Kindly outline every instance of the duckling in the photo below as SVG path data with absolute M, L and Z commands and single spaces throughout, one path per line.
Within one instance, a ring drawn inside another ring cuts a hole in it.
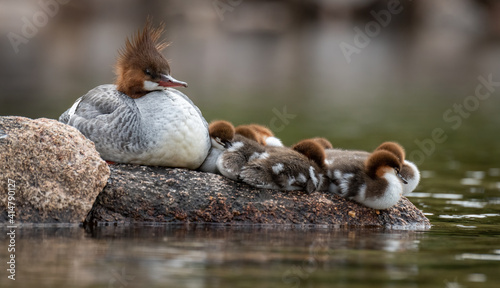
M 159 41 L 164 27 L 154 28 L 149 18 L 145 28 L 130 40 L 126 39 L 125 48 L 120 51 L 116 66 L 117 79 L 114 85 L 108 84 L 98 86 L 76 100 L 72 107 L 60 116 L 59 121 L 76 128 L 92 141 L 103 159 L 114 162 L 196 169 L 203 163 L 208 154 L 211 144 L 207 123 L 200 111 L 188 97 L 172 87 L 187 87 L 187 83 L 174 79 L 170 74 L 170 67 L 168 62 L 160 52 L 168 45 Z
M 236 134 L 239 134 L 255 141 L 262 145 L 267 146 L 273 146 L 282 147 L 284 146 L 279 138 L 275 137 L 274 133 L 268 128 L 264 126 L 257 124 L 249 124 L 247 125 L 240 125 L 236 127 Z
M 240 174 L 243 167 L 248 163 L 257 159 L 266 158 L 270 155 L 266 151 L 266 147 L 253 140 L 235 133 L 231 146 L 224 151 L 218 158 L 216 164 L 218 171 L 224 176 L 236 181 L 240 180 Z
M 310 140 L 315 141 L 317 143 L 322 147 L 325 149 L 333 149 L 333 145 L 332 144 L 328 139 L 321 137 L 314 137 L 316 138 L 307 139 Z
M 419 170 L 414 163 L 411 162 L 407 160 L 404 160 L 403 165 L 400 172 L 401 177 L 407 181 L 406 185 L 403 185 L 403 196 L 406 196 L 413 192 L 418 185 L 420 180 L 420 174 Z
M 332 146 L 330 142 L 324 138 L 314 138 L 310 139 L 306 139 L 299 142 L 290 148 L 302 154 L 315 163 L 318 167 L 322 169 L 326 169 L 326 165 L 325 161 L 326 159 L 325 148 L 329 147 L 331 148 Z
M 323 184 L 322 166 L 325 158 L 324 149 L 314 141 L 308 142 L 301 142 L 295 145 L 293 149 L 282 147 L 267 147 L 266 152 L 270 155 L 264 158 L 262 157 L 251 161 L 241 169 L 240 178 L 245 183 L 261 188 L 284 190 L 299 190 L 311 193 L 318 190 Z
M 297 144 L 297 149 L 304 154 L 286 147 L 264 146 L 256 141 L 236 133 L 234 137 L 231 147 L 224 151 L 217 161 L 217 167 L 221 174 L 231 179 L 244 182 L 255 187 L 261 188 L 285 190 L 303 190 L 310 193 L 319 189 L 322 185 L 323 181 L 323 177 L 320 166 L 324 164 L 324 156 L 320 159 L 321 152 L 314 152 L 313 149 L 324 150 L 319 144 L 313 143 L 308 146 L 304 144 Z M 311 155 L 311 160 L 305 155 Z
M 235 128 L 235 134 L 237 134 L 252 140 L 260 144 L 261 145 L 265 145 L 265 142 L 262 136 L 254 129 L 249 125 L 240 125 Z
M 392 142 L 385 142 L 376 149 L 372 154 L 364 151 L 349 151 L 337 149 L 325 149 L 327 170 L 326 174 L 329 184 L 324 186 L 324 189 L 346 198 L 352 199 L 374 209 L 386 209 L 395 205 L 401 197 L 401 195 L 409 193 L 418 185 L 419 177 L 418 170 L 414 164 L 408 161 L 404 160 L 404 150 L 399 144 Z M 407 177 L 411 179 L 410 182 Z
M 232 123 L 222 120 L 218 120 L 216 121 L 212 121 L 209 126 L 209 133 L 211 140 L 211 148 L 207 157 L 199 169 L 200 171 L 213 173 L 216 174 L 221 174 L 217 166 L 217 161 L 222 154 L 225 150 L 231 147 L 232 143 L 235 133 L 235 129 Z
M 399 144 L 392 142 L 385 142 L 379 146 L 376 150 L 385 150 L 390 152 L 397 156 L 399 160 L 403 163 L 400 173 L 400 177 L 404 184 L 403 187 L 403 195 L 405 196 L 411 193 L 417 186 L 420 180 L 420 174 L 418 168 L 411 162 L 405 159 L 405 152 L 403 148 Z

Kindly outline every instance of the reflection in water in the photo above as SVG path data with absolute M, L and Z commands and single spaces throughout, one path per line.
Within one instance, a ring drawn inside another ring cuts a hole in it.
M 397 264 L 395 254 L 417 252 L 420 240 L 424 234 L 412 231 L 385 231 L 381 229 L 363 229 L 359 230 L 318 228 L 308 227 L 193 225 L 168 225 L 158 226 L 132 225 L 128 226 L 108 226 L 98 227 L 88 232 L 79 227 L 48 227 L 20 228 L 17 241 L 19 249 L 18 258 L 17 284 L 27 287 L 33 286 L 60 287 L 77 287 L 96 285 L 116 287 L 143 284 L 167 284 L 173 287 L 205 287 L 213 285 L 216 277 L 226 278 L 230 274 L 252 275 L 257 270 L 272 268 L 267 273 L 280 284 L 290 288 L 309 279 L 312 275 L 345 271 L 335 276 L 348 280 L 353 276 L 345 273 L 346 267 L 375 261 L 381 265 L 378 270 L 391 279 L 399 279 L 418 274 L 416 263 Z M 6 259 L 6 251 L 1 250 L 0 259 Z M 2 286 L 12 284 L 4 279 L 0 279 Z M 1 242 L 6 243 L 5 237 Z

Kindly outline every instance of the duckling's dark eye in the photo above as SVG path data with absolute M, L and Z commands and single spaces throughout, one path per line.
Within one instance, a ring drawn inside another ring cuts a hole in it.
M 402 175 L 400 173 L 400 169 L 398 167 L 394 167 L 396 174 L 402 181 L 404 184 L 408 184 L 408 180 Z
M 144 72 L 146 75 L 151 76 L 152 76 L 152 73 L 150 69 L 148 68 L 149 69 L 145 69 Z

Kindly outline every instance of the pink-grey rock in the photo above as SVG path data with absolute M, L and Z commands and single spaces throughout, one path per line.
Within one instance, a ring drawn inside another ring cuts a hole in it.
M 15 193 L 12 201 L 15 205 L 14 223 L 77 223 L 82 221 L 90 210 L 97 196 L 106 184 L 110 174 L 108 166 L 100 157 L 93 143 L 87 139 L 76 129 L 55 120 L 41 118 L 33 120 L 28 118 L 9 116 L 11 117 L 0 117 L 0 195 L 0 223 L 8 223 L 12 219 L 8 217 L 8 196 L 9 189 Z

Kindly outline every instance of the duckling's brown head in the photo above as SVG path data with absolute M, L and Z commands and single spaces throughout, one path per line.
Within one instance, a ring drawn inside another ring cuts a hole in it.
M 211 139 L 221 146 L 223 146 L 219 148 L 229 148 L 234 137 L 235 133 L 235 128 L 230 122 L 222 120 L 218 120 L 210 123 L 209 128 L 209 132 Z
M 400 162 L 404 162 L 405 158 L 405 151 L 403 147 L 397 143 L 395 142 L 385 142 L 383 143 L 375 149 L 375 151 L 382 150 L 384 150 L 392 153 L 398 158 Z
M 326 168 L 325 161 L 326 156 L 325 154 L 324 147 L 320 144 L 314 139 L 307 139 L 299 142 L 291 147 L 294 150 L 304 155 L 311 160 L 317 164 L 322 169 Z
M 152 26 L 152 22 L 149 18 L 143 30 L 138 32 L 132 39 L 127 38 L 124 48 L 119 51 L 119 56 L 115 68 L 117 90 L 124 93 L 132 98 L 139 98 L 145 95 L 151 91 L 163 90 L 169 87 L 187 87 L 187 83 L 174 79 L 170 74 L 170 67 L 168 61 L 160 52 L 169 45 L 164 42 L 159 42 L 164 29 L 163 25 L 156 28 Z
M 252 140 L 262 145 L 266 145 L 264 139 L 261 134 L 257 131 L 250 125 L 240 125 L 235 128 L 235 133 Z
M 274 136 L 274 134 L 270 129 L 265 126 L 257 124 L 251 124 L 249 125 L 248 125 L 250 129 L 252 129 L 259 134 L 265 138 Z
M 368 158 L 365 163 L 365 170 L 368 175 L 373 178 L 379 177 L 380 179 L 386 173 L 391 171 L 395 171 L 396 175 L 400 175 L 399 173 L 402 167 L 402 163 L 397 156 L 390 152 L 385 150 L 377 150 L 371 154 Z
M 315 137 L 317 138 L 312 138 L 312 140 L 319 144 L 321 146 L 325 149 L 333 149 L 333 146 L 330 141 L 325 138 L 321 137 Z

